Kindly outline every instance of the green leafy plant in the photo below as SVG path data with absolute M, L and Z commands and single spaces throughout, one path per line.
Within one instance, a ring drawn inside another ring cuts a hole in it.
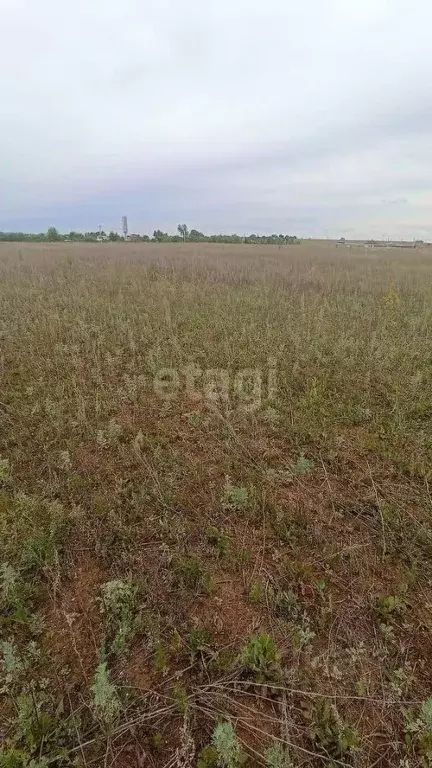
M 204 569 L 199 559 L 194 556 L 186 556 L 181 558 L 174 563 L 174 567 L 176 578 L 176 584 L 194 592 L 202 591 L 206 593 L 210 592 L 212 587 L 211 575 Z
M 316 638 L 316 634 L 312 628 L 310 618 L 306 612 L 304 612 L 301 617 L 299 623 L 295 625 L 293 633 L 293 645 L 295 649 L 299 651 L 311 644 L 311 642 Z
M 310 735 L 315 747 L 325 754 L 334 759 L 341 760 L 347 757 L 351 751 L 359 746 L 360 742 L 357 732 L 343 722 L 335 706 L 327 699 L 315 701 L 310 712 L 311 727 L 310 728 Z
M 227 555 L 229 550 L 229 539 L 227 535 L 214 526 L 209 526 L 206 530 L 206 537 L 208 541 L 217 551 L 220 557 Z
M 432 696 L 423 702 L 418 712 L 408 711 L 405 712 L 405 731 L 407 742 L 415 746 L 422 759 L 422 765 L 429 766 L 432 764 Z
M 1 659 L 6 683 L 6 690 L 12 684 L 17 681 L 24 670 L 24 664 L 13 638 L 9 640 L 0 641 L 0 651 L 2 655 Z
M 242 665 L 246 672 L 253 675 L 257 682 L 262 682 L 273 679 L 279 675 L 279 658 L 273 638 L 267 634 L 262 634 L 261 636 L 251 636 L 243 648 L 240 659 Z
M 300 615 L 301 609 L 300 603 L 296 594 L 290 590 L 285 591 L 283 590 L 278 590 L 273 597 L 273 603 L 276 614 L 285 619 L 291 621 L 296 621 Z
M 196 655 L 203 651 L 210 641 L 211 637 L 209 631 L 204 628 L 193 628 L 187 637 L 187 643 L 193 655 Z
M 271 519 L 271 523 L 274 533 L 281 542 L 289 544 L 294 547 L 295 546 L 305 539 L 307 531 L 307 521 L 293 519 L 284 512 L 280 510 L 276 510 L 273 514 Z
M 391 595 L 389 596 L 385 596 L 379 597 L 376 601 L 375 608 L 377 613 L 382 619 L 387 620 L 393 618 L 393 617 L 402 615 L 406 609 L 406 602 L 400 595 Z
M 261 603 L 264 597 L 264 585 L 261 579 L 258 579 L 250 585 L 249 590 L 247 596 L 249 602 L 253 604 L 257 604 Z
M 304 475 L 308 473 L 313 469 L 315 465 L 313 461 L 306 458 L 304 454 L 302 453 L 291 466 L 291 471 L 294 476 L 300 476 Z
M 0 609 L 3 613 L 3 621 L 12 624 L 21 624 L 29 626 L 32 624 L 33 617 L 30 611 L 32 598 L 35 594 L 35 587 L 15 568 L 6 562 L 1 564 L 0 569 Z

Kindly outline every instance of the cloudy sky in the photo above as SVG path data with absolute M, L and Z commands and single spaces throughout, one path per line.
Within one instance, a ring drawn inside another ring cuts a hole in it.
M 121 215 L 128 213 L 131 231 L 152 232 L 156 226 L 173 232 L 179 222 L 210 232 L 287 232 L 308 236 L 375 236 L 432 238 L 432 6 L 429 0 L 201 0 L 37 0 L 0 0 L 1 22 L 0 70 L 0 229 L 44 230 L 53 224 L 63 231 L 120 227 Z

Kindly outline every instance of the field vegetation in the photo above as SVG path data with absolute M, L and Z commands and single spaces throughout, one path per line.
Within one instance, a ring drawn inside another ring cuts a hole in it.
M 432 765 L 432 250 L 350 249 L 304 242 L 300 247 L 198 244 L 0 243 L 0 767 L 9 768 L 80 766 L 177 768 L 338 766 L 415 768 Z

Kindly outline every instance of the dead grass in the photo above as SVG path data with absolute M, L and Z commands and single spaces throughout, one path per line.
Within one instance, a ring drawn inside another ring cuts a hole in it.
M 4 570 L 0 622 L 4 657 L 0 707 L 0 766 L 43 768 L 47 765 L 159 766 L 192 765 L 210 739 L 217 721 L 231 720 L 252 766 L 265 763 L 264 752 L 269 743 L 286 743 L 293 765 L 424 766 L 432 761 L 432 727 L 418 713 L 432 693 L 431 575 L 432 251 L 369 251 L 305 242 L 300 247 L 0 244 L 0 459 L 0 555 Z M 278 677 L 258 680 L 241 668 L 240 653 L 249 637 L 269 634 L 278 651 Z M 138 604 L 118 606 L 116 626 L 107 627 L 101 608 L 101 586 L 114 580 L 142 585 Z M 227 400 L 204 397 L 205 372 L 196 378 L 196 398 L 187 393 L 185 368 L 194 365 L 204 371 L 225 369 L 231 383 Z M 258 369 L 262 374 L 261 407 L 247 412 L 231 386 L 241 369 Z M 95 708 L 92 688 L 96 667 L 105 662 L 110 673 L 104 701 L 114 701 L 115 718 Z M 174 398 L 162 398 L 152 383 L 168 367 L 179 376 Z M 268 391 L 269 358 L 276 360 L 277 392 Z M 119 631 L 129 638 L 118 655 L 108 640 Z

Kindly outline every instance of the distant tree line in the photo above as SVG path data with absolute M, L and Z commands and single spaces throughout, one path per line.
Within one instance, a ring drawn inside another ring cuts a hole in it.
M 300 240 L 296 236 L 280 234 L 264 235 L 252 234 L 243 236 L 236 234 L 229 234 L 207 235 L 195 229 L 190 229 L 184 224 L 178 224 L 177 234 L 172 235 L 159 229 L 153 231 L 153 236 L 136 234 L 129 235 L 127 239 L 134 242 L 173 243 L 189 242 L 196 243 L 202 242 L 236 244 L 240 243 L 257 244 L 299 244 Z M 62 234 L 54 227 L 50 227 L 46 233 L 35 234 L 19 232 L 0 232 L 0 241 L 15 242 L 92 242 L 109 241 L 114 242 L 125 241 L 124 237 L 113 231 L 108 232 L 101 231 L 81 233 L 74 231 Z

